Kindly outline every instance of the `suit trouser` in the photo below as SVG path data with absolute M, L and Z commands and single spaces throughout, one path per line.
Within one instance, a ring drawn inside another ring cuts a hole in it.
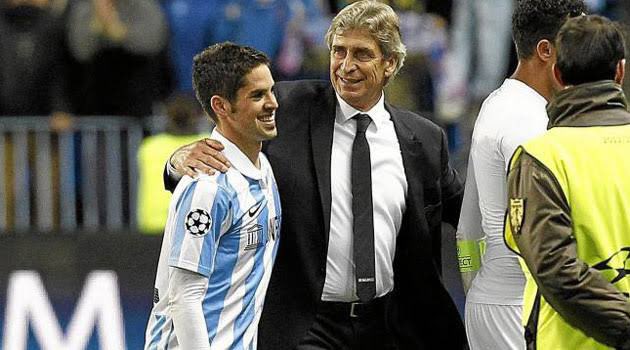
M 296 350 L 396 350 L 393 339 L 386 326 L 385 319 L 385 296 L 374 300 L 369 303 L 321 302 L 313 324 L 306 335 L 300 342 Z

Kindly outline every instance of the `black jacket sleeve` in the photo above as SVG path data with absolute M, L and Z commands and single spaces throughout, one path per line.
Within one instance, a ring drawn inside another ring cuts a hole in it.
M 456 170 L 450 166 L 449 159 L 448 147 L 444 131 L 441 131 L 441 177 L 441 187 L 443 207 L 442 221 L 450 224 L 455 228 L 457 227 L 464 193 L 464 187 Z
M 163 175 L 164 189 L 168 191 L 172 193 L 173 193 L 179 181 L 179 178 L 177 178 L 171 175 L 169 175 L 168 168 L 168 160 L 164 168 Z

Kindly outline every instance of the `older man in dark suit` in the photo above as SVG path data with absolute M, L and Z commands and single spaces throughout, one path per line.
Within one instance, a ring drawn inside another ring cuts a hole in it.
M 404 64 L 405 48 L 401 41 L 398 17 L 389 6 L 373 1 L 358 1 L 344 8 L 333 20 L 326 37 L 330 52 L 330 81 L 302 81 L 278 83 L 275 89 L 279 105 L 275 116 L 279 137 L 264 144 L 263 149 L 274 168 L 284 213 L 281 230 L 282 240 L 266 298 L 259 331 L 259 349 L 463 349 L 466 342 L 462 323 L 455 307 L 440 279 L 440 243 L 441 221 L 456 224 L 463 190 L 456 173 L 449 165 L 444 132 L 439 127 L 415 114 L 385 103 L 383 88 Z M 177 183 L 173 175 L 224 168 L 224 158 L 217 152 L 222 148 L 215 141 L 204 140 L 183 148 L 174 154 L 165 174 L 166 188 L 173 189 Z

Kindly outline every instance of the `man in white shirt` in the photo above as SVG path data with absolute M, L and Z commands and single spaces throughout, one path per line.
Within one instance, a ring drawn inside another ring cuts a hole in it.
M 228 172 L 196 177 L 184 176 L 175 190 L 171 201 L 158 268 L 154 293 L 154 303 L 146 333 L 145 349 L 256 349 L 258 326 L 280 235 L 281 210 L 279 197 L 272 169 L 266 157 L 261 153 L 262 141 L 276 137 L 275 114 L 278 105 L 272 90 L 274 83 L 269 67 L 271 63 L 261 51 L 228 43 L 210 46 L 194 58 L 193 79 L 196 95 L 204 110 L 217 124 L 211 136 L 225 146 L 224 154 L 231 162 L 232 166 Z
M 524 331 L 521 318 L 525 280 L 517 256 L 506 247 L 503 238 L 504 215 L 507 207 L 506 172 L 512 154 L 521 143 L 544 132 L 547 125 L 546 105 L 555 90 L 552 68 L 556 56 L 553 44 L 555 37 L 567 17 L 579 15 L 587 10 L 582 0 L 524 0 L 517 3 L 513 16 L 513 34 L 519 60 L 516 70 L 507 80 L 484 101 L 474 127 L 470 152 L 464 198 L 457 231 L 460 268 L 467 296 L 465 314 L 465 322 L 469 344 L 472 350 L 483 349 L 525 349 Z

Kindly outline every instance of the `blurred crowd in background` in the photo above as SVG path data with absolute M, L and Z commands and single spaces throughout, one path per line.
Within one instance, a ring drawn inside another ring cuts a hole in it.
M 191 65 L 193 56 L 209 45 L 227 40 L 252 46 L 265 52 L 272 59 L 275 81 L 309 78 L 328 79 L 328 51 L 324 42 L 324 35 L 335 13 L 350 0 L 0 0 L 0 127 L 12 117 L 46 116 L 51 134 L 72 130 L 80 118 L 84 124 L 91 116 L 132 117 L 143 126 L 145 139 L 138 152 L 139 176 L 138 225 L 146 231 L 161 231 L 160 224 L 142 221 L 160 210 L 150 206 L 169 200 L 154 196 L 161 188 L 161 170 L 167 156 L 179 146 L 202 136 L 210 128 L 192 96 Z M 500 84 L 516 62 L 510 30 L 514 0 L 391 0 L 386 2 L 398 11 L 408 56 L 401 74 L 387 86 L 388 100 L 392 103 L 413 110 L 445 127 L 449 137 L 449 145 L 460 170 L 465 164 L 466 143 L 477 108 L 483 99 Z M 619 0 L 589 0 L 590 11 L 630 24 L 630 2 Z M 11 149 L 11 135 L 1 138 L 1 154 Z M 4 210 L 0 215 L 11 216 L 9 203 L 20 199 L 15 197 L 4 201 Z M 1 187 L 3 197 L 13 192 L 8 180 Z M 1 160 L 11 156 L 0 154 Z M 12 177 L 28 176 L 19 173 Z

